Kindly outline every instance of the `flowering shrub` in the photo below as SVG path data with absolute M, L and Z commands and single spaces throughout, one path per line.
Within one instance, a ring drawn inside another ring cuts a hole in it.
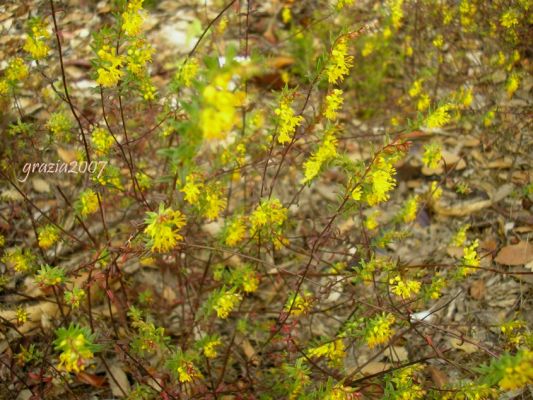
M 152 2 L 115 0 L 90 39 L 90 54 L 67 40 L 69 4 L 51 0 L 28 17 L 23 41 L 1 66 L 0 83 L 3 128 L 0 171 L 2 198 L 0 290 L 8 296 L 46 302 L 48 311 L 23 303 L 0 318 L 10 349 L 1 355 L 17 390 L 27 390 L 32 398 L 92 398 L 81 385 L 129 399 L 446 399 L 489 399 L 510 391 L 517 394 L 533 382 L 531 335 L 526 323 L 507 319 L 483 336 L 463 324 L 450 324 L 445 312 L 458 296 L 455 292 L 484 270 L 506 276 L 507 270 L 487 267 L 483 260 L 490 255 L 473 221 L 458 220 L 445 242 L 435 245 L 426 220 L 443 209 L 442 200 L 456 184 L 458 193 L 467 194 L 470 187 L 458 177 L 459 162 L 448 165 L 446 138 L 473 131 L 481 138 L 473 146 L 489 148 L 497 144 L 488 133 L 497 126 L 512 130 L 513 101 L 525 86 L 531 7 L 530 1 L 425 0 L 273 2 L 267 6 L 244 1 L 202 3 L 200 28 L 187 55 L 163 60 L 162 43 L 151 42 L 150 23 Z M 45 177 L 48 181 L 17 179 L 23 166 L 37 157 L 46 164 L 61 159 L 81 172 Z M 78 57 L 91 61 L 81 63 L 89 89 L 73 81 L 69 68 Z M 258 40 L 253 20 L 261 17 L 261 6 L 269 8 L 269 27 Z M 412 159 L 427 178 L 406 184 L 402 179 Z M 473 346 L 476 357 L 455 362 L 464 349 L 457 341 Z M 485 74 L 504 73 L 487 94 Z M 526 202 L 532 193 L 530 182 L 517 196 Z M 436 371 L 445 366 L 450 372 L 447 379 L 436 379 Z M 29 97 L 39 98 L 39 110 L 29 110 Z M 106 166 L 97 174 L 90 169 L 94 161 Z M 417 256 L 429 245 L 435 252 Z M 454 70 L 467 65 L 468 75 Z M 467 215 L 448 211 L 450 218 Z

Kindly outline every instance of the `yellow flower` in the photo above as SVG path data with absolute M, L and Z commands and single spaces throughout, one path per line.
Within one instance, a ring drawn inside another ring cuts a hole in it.
M 150 238 L 151 250 L 157 252 L 166 252 L 174 248 L 179 241 L 183 240 L 183 236 L 179 234 L 179 230 L 186 224 L 186 219 L 180 211 L 167 208 L 161 203 L 158 212 L 147 212 L 147 217 L 145 221 L 147 225 L 144 231 L 148 236 Z
M 308 354 L 309 358 L 314 358 L 325 357 L 329 359 L 328 365 L 332 366 L 339 365 L 343 360 L 345 356 L 345 347 L 342 339 L 338 339 L 336 340 L 325 344 L 320 346 L 309 349 Z
M 354 201 L 358 201 L 361 199 L 362 195 L 362 191 L 361 186 L 357 186 L 352 190 L 351 195 L 351 196 Z
M 435 37 L 435 38 L 432 42 L 433 45 L 438 49 L 442 49 L 442 48 L 444 45 L 444 39 L 442 35 L 440 34 Z
M 16 322 L 18 326 L 22 325 L 26 322 L 28 318 L 28 314 L 26 309 L 24 307 L 20 306 L 18 306 L 16 312 Z
M 226 245 L 232 247 L 236 245 L 241 242 L 244 238 L 246 234 L 246 227 L 243 218 L 234 218 L 229 224 L 227 228 L 226 234 L 225 241 L 224 241 Z
M 328 78 L 328 82 L 333 84 L 337 84 L 338 82 L 342 82 L 345 76 L 349 74 L 349 70 L 353 65 L 353 56 L 347 55 L 348 50 L 346 37 L 342 37 L 338 39 L 331 52 L 330 60 L 326 68 L 326 73 Z
M 379 224 L 377 220 L 377 218 L 380 214 L 380 212 L 378 211 L 374 211 L 373 213 L 368 216 L 365 220 L 364 224 L 365 228 L 369 230 L 373 230 L 376 229 Z
M 290 314 L 296 316 L 303 315 L 301 314 L 306 314 L 310 311 L 312 304 L 313 297 L 310 293 L 306 293 L 302 294 L 298 293 L 299 294 L 291 294 L 285 304 L 284 309 L 288 313 L 290 309 Z
M 297 126 L 299 126 L 303 120 L 303 116 L 296 116 L 291 106 L 290 102 L 290 98 L 287 96 L 283 96 L 280 103 L 278 108 L 275 109 L 275 113 L 278 117 L 278 142 L 282 144 L 290 142 L 295 131 Z
M 104 155 L 108 153 L 110 149 L 114 142 L 113 138 L 107 129 L 100 128 L 96 128 L 92 133 L 91 139 L 97 155 Z
M 346 6 L 349 6 L 354 4 L 355 0 L 338 0 L 336 6 L 337 10 L 340 10 Z
M 386 343 L 391 337 L 394 333 L 394 330 L 390 328 L 395 323 L 395 318 L 392 314 L 388 313 L 384 313 L 371 319 L 367 324 L 365 332 L 365 340 L 370 348 L 372 348 L 380 344 Z
M 500 388 L 504 390 L 512 390 L 522 388 L 533 383 L 533 351 L 527 350 L 523 350 L 515 356 L 516 361 L 505 367 L 503 378 L 498 383 Z
M 500 21 L 501 25 L 506 28 L 509 29 L 513 28 L 514 26 L 518 25 L 519 21 L 518 19 L 520 15 L 518 11 L 514 9 L 509 9 L 501 16 Z
M 35 258 L 28 249 L 23 250 L 18 247 L 14 247 L 16 248 L 7 249 L 4 255 L 0 260 L 9 268 L 13 268 L 17 272 L 25 272 L 31 269 Z
M 323 164 L 336 156 L 337 152 L 336 147 L 338 143 L 333 130 L 328 130 L 325 134 L 322 142 L 318 148 L 309 158 L 304 164 L 304 173 L 305 177 L 301 180 L 301 183 L 307 183 L 314 179 L 318 174 Z
M 326 108 L 324 112 L 324 116 L 329 120 L 335 120 L 337 117 L 337 110 L 341 107 L 343 103 L 343 99 L 342 97 L 343 91 L 339 89 L 334 89 L 331 93 L 326 96 Z
M 405 203 L 403 209 L 402 207 L 401 213 L 402 221 L 406 223 L 408 223 L 412 221 L 416 218 L 418 207 L 418 196 L 411 196 Z
M 25 64 L 22 58 L 17 57 L 10 60 L 7 67 L 5 71 L 5 79 L 9 82 L 15 83 L 23 80 L 27 77 L 29 73 L 28 68 Z
M 219 295 L 215 303 L 213 307 L 216 312 L 218 317 L 222 319 L 226 319 L 229 315 L 229 314 L 242 299 L 241 295 L 237 293 L 227 292 L 222 292 L 220 296 Z
M 122 27 L 128 36 L 134 36 L 140 33 L 144 19 L 144 11 L 142 7 L 143 0 L 130 0 L 128 3 L 127 9 L 122 15 L 123 20 Z
M 185 194 L 184 198 L 189 204 L 194 205 L 199 201 L 201 191 L 202 191 L 204 186 L 202 182 L 197 182 L 195 175 L 189 174 L 186 178 L 186 183 L 180 191 Z
M 396 179 L 392 176 L 396 173 L 391 160 L 387 160 L 380 156 L 375 162 L 370 172 L 364 181 L 371 186 L 370 191 L 366 195 L 366 200 L 369 205 L 372 206 L 389 199 L 389 193 L 396 185 Z
M 391 15 L 391 22 L 395 29 L 399 29 L 400 28 L 402 24 L 403 15 L 403 10 L 402 8 L 403 4 L 403 0 L 388 0 L 388 4 L 390 9 Z
M 203 350 L 204 354 L 207 358 L 213 359 L 213 358 L 217 357 L 217 352 L 216 347 L 222 344 L 220 340 L 219 339 L 215 339 L 208 342 L 203 346 Z
M 287 218 L 287 209 L 283 207 L 280 201 L 275 198 L 262 201 L 251 214 L 249 219 L 251 227 L 250 230 L 250 236 L 255 236 L 256 233 L 261 232 L 261 238 L 264 239 L 271 240 L 276 248 L 281 248 L 284 242 L 282 235 L 282 227 Z
M 81 193 L 79 198 L 76 204 L 76 208 L 82 217 L 87 216 L 97 211 L 99 208 L 98 198 L 95 192 L 91 189 L 87 189 L 87 190 Z
M 283 7 L 281 15 L 283 23 L 286 24 L 287 24 L 292 20 L 292 16 L 291 11 L 289 7 Z
M 439 128 L 445 125 L 450 122 L 451 118 L 449 111 L 453 108 L 451 104 L 446 104 L 439 107 L 435 110 L 427 117 L 425 121 L 425 125 L 429 128 Z
M 203 108 L 200 114 L 200 127 L 205 138 L 210 139 L 224 139 L 228 133 L 236 123 L 240 121 L 240 117 L 237 113 L 236 107 L 241 106 L 244 102 L 245 94 L 239 91 L 235 92 L 230 91 L 229 87 L 232 75 L 229 72 L 215 77 L 213 84 L 207 85 L 202 92 Z
M 389 280 L 389 284 L 391 285 L 391 291 L 395 294 L 399 296 L 404 299 L 409 299 L 413 295 L 419 293 L 421 285 L 421 283 L 417 281 L 409 280 L 403 280 L 399 275 Z
M 476 271 L 476 267 L 479 267 L 480 263 L 479 254 L 478 256 L 477 248 L 479 245 L 479 241 L 476 239 L 471 245 L 463 248 L 463 255 L 461 268 L 459 270 L 459 275 L 463 277 Z
M 104 87 L 115 87 L 125 73 L 121 69 L 123 61 L 123 57 L 116 54 L 116 48 L 105 45 L 97 52 L 99 65 L 97 69 L 98 76 L 96 82 Z
M 226 206 L 226 198 L 223 198 L 221 192 L 212 188 L 208 187 L 205 194 L 205 198 L 206 206 L 204 210 L 203 215 L 209 219 L 217 219 L 221 212 Z
M 44 249 L 48 249 L 58 241 L 60 237 L 58 228 L 55 226 L 50 224 L 45 226 L 38 229 L 38 238 L 39 246 Z
M 127 68 L 131 73 L 140 78 L 146 73 L 146 64 L 152 62 L 152 55 L 154 50 L 149 43 L 144 40 L 140 39 L 136 39 L 130 46 L 127 51 L 126 60 Z
M 409 96 L 415 98 L 413 97 L 417 97 L 422 91 L 422 87 L 423 79 L 419 79 L 415 81 L 414 81 L 411 87 L 408 92 Z
M 509 98 L 511 98 L 519 87 L 520 85 L 520 76 L 516 73 L 512 73 L 509 77 L 506 83 L 506 90 Z
M 256 291 L 258 287 L 259 283 L 259 279 L 256 273 L 252 271 L 250 271 L 250 272 L 244 275 L 242 285 L 244 292 L 248 293 L 252 293 Z
M 466 241 L 467 237 L 466 233 L 470 226 L 469 224 L 465 224 L 457 231 L 453 237 L 451 242 L 452 246 L 459 247 L 463 246 Z
M 442 158 L 441 147 L 440 143 L 434 142 L 424 145 L 424 153 L 422 159 L 422 161 L 428 168 L 435 169 L 437 168 L 439 163 Z
M 429 188 L 429 192 L 430 200 L 435 202 L 439 200 L 442 195 L 443 192 L 441 187 L 439 186 L 437 181 L 432 181 L 430 186 Z
M 422 112 L 429 108 L 431 102 L 430 98 L 428 94 L 425 93 L 421 95 L 417 103 L 417 107 L 418 111 Z
M 186 62 L 175 75 L 175 79 L 186 87 L 190 87 L 199 70 L 199 61 L 195 58 L 190 58 Z
M 50 50 L 48 46 L 45 41 L 49 39 L 50 35 L 43 20 L 38 18 L 30 19 L 29 26 L 28 35 L 25 42 L 23 49 L 31 55 L 35 60 L 39 60 L 45 58 L 48 54 Z

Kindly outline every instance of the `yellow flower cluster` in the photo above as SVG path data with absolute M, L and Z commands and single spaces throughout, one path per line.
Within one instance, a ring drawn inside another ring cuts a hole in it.
M 474 18 L 477 12 L 477 9 L 475 5 L 471 0 L 462 0 L 459 6 L 460 16 L 460 20 L 461 24 L 466 31 L 472 31 L 474 27 Z
M 454 235 L 451 241 L 451 245 L 456 247 L 460 247 L 463 246 L 467 239 L 467 230 L 471 227 L 469 226 L 471 225 L 467 224 L 462 225 L 459 229 Z
M 393 175 L 396 173 L 395 169 L 392 165 L 392 159 L 386 159 L 380 155 L 372 166 L 371 170 L 364 181 L 371 186 L 371 187 L 366 195 L 366 200 L 369 205 L 372 206 L 389 199 L 389 193 L 396 185 L 396 181 Z
M 70 291 L 66 291 L 64 295 L 64 299 L 66 304 L 71 305 L 69 306 L 75 309 L 75 308 L 79 308 L 80 304 L 81 301 L 85 298 L 86 294 L 84 290 L 80 288 L 75 287 Z
M 369 230 L 373 230 L 377 228 L 379 224 L 378 219 L 377 219 L 380 215 L 381 214 L 379 210 L 376 210 L 367 216 L 364 222 L 364 227 Z
M 48 225 L 41 227 L 37 230 L 38 234 L 38 241 L 40 248 L 47 249 L 54 245 L 59 239 L 60 237 L 59 233 L 59 229 L 54 225 L 48 224 Z
M 27 322 L 28 317 L 28 313 L 26 309 L 22 306 L 18 306 L 16 310 L 16 322 L 18 326 L 22 325 L 26 322 Z
M 344 386 L 340 384 L 335 384 L 337 385 L 333 386 L 330 392 L 325 395 L 324 400 L 350 400 L 355 398 L 353 392 L 354 394 L 355 389 L 350 387 Z
M 533 384 L 533 351 L 527 350 L 523 350 L 516 355 L 517 362 L 505 367 L 503 378 L 498 382 L 500 389 L 509 390 L 518 389 Z
M 180 365 L 177 369 L 178 376 L 178 380 L 182 383 L 187 383 L 192 382 L 194 378 L 198 377 L 202 377 L 202 375 L 193 363 L 189 361 L 182 361 L 182 365 Z
M 326 108 L 324 112 L 324 116 L 329 120 L 335 120 L 337 117 L 337 110 L 342 106 L 343 102 L 343 91 L 339 89 L 334 89 L 331 93 L 326 96 Z
M 386 343 L 391 337 L 394 333 L 394 330 L 391 328 L 395 321 L 395 319 L 393 315 L 389 313 L 384 313 L 371 319 L 368 323 L 366 327 L 365 334 L 365 340 L 369 347 L 372 348 L 380 344 Z
M 222 344 L 220 340 L 218 339 L 208 341 L 203 347 L 203 350 L 204 354 L 207 358 L 212 359 L 217 357 L 217 352 L 216 347 L 217 347 Z
M 205 206 L 203 211 L 203 215 L 209 219 L 214 220 L 218 218 L 220 214 L 225 208 L 227 204 L 227 200 L 223 195 L 222 191 L 214 186 L 207 186 L 205 194 Z
M 428 115 L 425 121 L 425 125 L 429 128 L 438 128 L 442 127 L 450 122 L 451 118 L 449 111 L 454 107 L 450 104 L 445 104 L 440 106 Z
M 99 66 L 97 69 L 98 76 L 96 82 L 104 87 L 115 87 L 125 73 L 121 69 L 124 59 L 124 57 L 117 55 L 115 48 L 105 44 L 97 53 Z
M 336 9 L 339 10 L 343 9 L 344 7 L 353 5 L 355 1 L 356 0 L 338 0 L 336 5 Z
M 76 208 L 81 216 L 85 217 L 97 211 L 99 208 L 98 198 L 95 192 L 91 189 L 88 189 L 81 193 L 79 198 L 76 204 Z
M 298 293 L 296 294 L 292 294 L 289 298 L 285 304 L 284 309 L 288 313 L 290 309 L 290 315 L 298 316 L 303 314 L 307 314 L 310 310 L 312 305 L 312 301 L 313 297 L 310 293 L 306 293 L 302 294 Z
M 213 307 L 216 312 L 218 317 L 222 319 L 226 319 L 229 315 L 229 314 L 242 299 L 242 295 L 228 291 L 222 291 L 217 298 Z
M 323 164 L 333 158 L 337 155 L 337 140 L 335 136 L 334 131 L 330 129 L 325 134 L 322 142 L 318 148 L 304 164 L 304 177 L 301 181 L 301 183 L 307 183 L 314 179 L 318 174 Z
M 86 362 L 94 357 L 94 353 L 87 347 L 87 340 L 83 333 L 79 333 L 75 338 L 65 338 L 58 344 L 58 348 L 62 349 L 59 359 L 59 363 L 57 367 L 59 370 L 63 370 L 67 372 L 73 372 L 78 373 L 84 370 Z
M 391 291 L 395 294 L 403 299 L 407 299 L 411 298 L 414 294 L 418 294 L 420 290 L 421 286 L 421 282 L 416 281 L 407 279 L 405 280 L 398 276 L 395 277 L 390 279 L 389 283 L 391 286 Z
M 9 61 L 8 65 L 5 71 L 4 79 L 13 84 L 19 82 L 23 80 L 27 77 L 29 73 L 28 68 L 21 57 L 15 57 Z
M 506 91 L 509 98 L 511 98 L 518 89 L 520 85 L 520 76 L 516 73 L 512 73 L 507 80 L 506 85 Z
M 7 249 L 4 255 L 1 260 L 8 268 L 12 268 L 17 272 L 25 272 L 30 270 L 34 261 L 34 257 L 28 249 L 23 250 L 18 247 L 14 247 L 16 248 Z
M 238 217 L 231 220 L 227 227 L 226 232 L 224 243 L 228 246 L 232 247 L 235 246 L 243 240 L 246 234 L 246 226 L 243 217 Z
M 337 41 L 332 50 L 329 62 L 326 68 L 326 73 L 328 78 L 328 82 L 332 84 L 336 84 L 343 81 L 345 76 L 349 74 L 349 70 L 353 65 L 353 56 L 349 56 L 348 54 L 347 37 L 340 37 Z
M 114 142 L 113 138 L 107 129 L 100 128 L 96 128 L 92 133 L 91 139 L 97 155 L 104 155 L 108 153 L 110 149 Z
M 418 204 L 419 200 L 418 196 L 410 196 L 406 201 L 400 213 L 401 218 L 404 223 L 408 223 L 413 221 L 416 217 L 418 208 Z
M 254 236 L 260 232 L 263 239 L 271 240 L 276 248 L 281 248 L 284 242 L 284 239 L 282 235 L 282 227 L 287 218 L 287 209 L 283 207 L 279 199 L 273 198 L 261 201 L 260 203 L 252 213 L 249 219 L 251 227 L 250 230 L 250 236 Z
M 185 184 L 180 191 L 184 193 L 184 197 L 185 201 L 192 205 L 196 205 L 199 200 L 201 192 L 204 188 L 204 184 L 198 180 L 196 176 L 192 174 L 187 175 Z
M 193 81 L 197 75 L 200 67 L 198 60 L 195 58 L 191 58 L 186 61 L 181 67 L 175 75 L 175 79 L 186 87 L 190 87 Z
M 122 28 L 128 36 L 134 36 L 138 35 L 141 31 L 144 18 L 144 11 L 142 8 L 143 0 L 131 0 L 128 2 L 127 9 L 122 14 L 123 23 L 122 24 Z
M 342 339 L 338 339 L 334 341 L 324 344 L 320 346 L 309 349 L 308 354 L 309 358 L 316 358 L 325 357 L 329 359 L 328 365 L 332 366 L 339 365 L 343 360 L 345 356 L 345 347 Z
M 200 127 L 205 138 L 210 139 L 224 139 L 229 131 L 233 128 L 236 123 L 240 121 L 236 108 L 242 105 L 245 98 L 245 93 L 238 91 L 234 92 L 230 91 L 231 73 L 225 73 L 217 76 L 214 80 L 213 84 L 207 85 L 203 90 L 202 95 L 204 106 L 200 115 Z
M 500 19 L 500 22 L 502 26 L 508 29 L 512 29 L 514 26 L 518 25 L 519 21 L 520 13 L 515 9 L 511 8 L 504 13 L 503 13 Z
M 56 139 L 69 141 L 71 134 L 71 129 L 73 128 L 73 124 L 71 120 L 65 113 L 60 111 L 52 114 L 46 124 L 46 126 L 52 133 Z
M 50 35 L 43 20 L 39 18 L 34 18 L 30 20 L 29 25 L 28 35 L 25 42 L 23 49 L 31 55 L 33 59 L 38 60 L 45 58 L 49 54 L 50 49 L 46 43 L 46 40 L 49 39 Z
M 403 0 L 388 0 L 388 5 L 390 9 L 391 19 L 392 24 L 395 29 L 398 30 L 402 25 L 402 20 L 404 15 L 403 10 Z
M 460 271 L 460 276 L 465 276 L 475 272 L 477 267 L 480 265 L 480 261 L 477 249 L 479 245 L 479 241 L 476 239 L 471 245 L 463 248 L 463 252 L 462 265 Z
M 442 152 L 441 154 L 442 148 L 439 142 L 433 142 L 432 143 L 424 145 L 424 153 L 422 159 L 422 161 L 428 168 L 435 169 L 437 168 L 439 163 L 442 158 Z
M 179 241 L 183 240 L 183 236 L 179 234 L 179 230 L 186 224 L 186 220 L 182 213 L 178 210 L 173 210 L 170 208 L 165 208 L 161 202 L 158 212 L 147 212 L 147 216 L 145 222 L 147 225 L 144 231 L 150 239 L 151 251 L 156 252 L 167 252 L 175 247 Z
M 303 116 L 296 116 L 291 106 L 291 100 L 289 96 L 283 96 L 280 102 L 279 107 L 275 109 L 275 113 L 278 117 L 278 142 L 282 144 L 290 142 L 295 132 L 296 128 L 300 125 L 303 120 Z
M 143 77 L 146 72 L 146 64 L 152 62 L 152 55 L 154 51 L 152 47 L 149 43 L 142 39 L 137 39 L 132 42 L 127 51 L 126 58 L 126 66 L 129 71 L 134 75 L 138 77 Z

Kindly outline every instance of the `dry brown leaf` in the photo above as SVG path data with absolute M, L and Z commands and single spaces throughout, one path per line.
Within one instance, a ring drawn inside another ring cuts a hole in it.
M 494 261 L 501 264 L 515 266 L 527 264 L 533 260 L 533 245 L 528 242 L 522 241 L 515 245 L 509 245 L 502 248 L 498 254 Z
M 76 160 L 76 152 L 72 150 L 60 148 L 58 146 L 57 151 L 58 155 L 63 162 L 69 163 Z
M 481 300 L 485 297 L 486 291 L 486 286 L 483 280 L 477 280 L 473 282 L 472 281 L 471 287 L 470 285 L 469 292 L 471 297 L 476 300 Z
M 365 375 L 371 375 L 382 372 L 388 370 L 391 366 L 391 364 L 383 362 L 373 361 L 371 361 L 360 370 L 361 373 Z
M 43 179 L 37 177 L 32 179 L 32 185 L 34 190 L 39 193 L 46 193 L 50 192 L 50 184 Z
M 427 369 L 431 376 L 431 378 L 435 384 L 437 388 L 441 388 L 445 387 L 449 380 L 447 375 L 441 370 L 436 367 L 430 365 Z
M 111 390 L 113 395 L 119 397 L 126 397 L 131 391 L 131 387 L 126 374 L 122 368 L 118 364 L 114 363 L 109 366 L 109 370 L 107 374 Z
M 453 348 L 461 350 L 469 354 L 473 353 L 477 351 L 478 351 L 478 347 L 473 344 L 466 342 L 456 338 L 450 338 L 449 341 Z

